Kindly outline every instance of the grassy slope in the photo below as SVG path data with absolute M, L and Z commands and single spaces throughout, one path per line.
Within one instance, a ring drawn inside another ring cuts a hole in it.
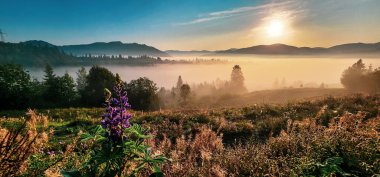
M 245 97 L 246 101 L 251 101 L 255 103 L 282 103 L 293 102 L 303 100 L 318 99 L 322 99 L 329 96 L 336 96 L 338 97 L 348 95 L 350 92 L 342 88 L 300 88 L 296 89 L 286 89 L 272 90 L 268 90 L 252 92 Z
M 256 91 L 241 95 L 224 95 L 217 98 L 209 97 L 204 97 L 196 101 L 200 108 L 205 107 L 209 107 L 213 108 L 218 107 L 233 107 L 252 106 L 256 104 L 285 104 L 291 102 L 305 101 L 309 100 L 322 99 L 329 97 L 340 97 L 349 95 L 353 93 L 351 93 L 345 89 L 341 88 L 296 88 L 292 89 L 286 89 L 270 90 Z
M 282 175 L 289 176 L 292 170 L 297 174 L 301 174 L 308 170 L 310 164 L 322 163 L 328 158 L 338 157 L 343 158 L 343 162 L 340 166 L 346 171 L 360 175 L 366 175 L 380 172 L 380 167 L 376 160 L 379 155 L 373 154 L 379 146 L 378 135 L 370 134 L 365 143 L 362 139 L 368 137 L 353 132 L 330 127 L 326 128 L 327 124 L 337 117 L 344 117 L 340 120 L 361 118 L 367 123 L 379 119 L 380 111 L 379 107 L 380 97 L 375 95 L 366 97 L 357 95 L 348 97 L 316 99 L 279 105 L 274 104 L 249 106 L 238 108 L 226 108 L 190 110 L 177 110 L 150 112 L 133 112 L 132 122 L 140 124 L 147 128 L 155 135 L 158 146 L 158 150 L 176 161 L 166 165 L 163 169 L 168 176 L 215 176 L 217 172 L 229 174 L 248 176 L 261 176 L 265 174 Z M 60 143 L 69 144 L 80 130 L 87 132 L 99 123 L 103 109 L 97 108 L 90 109 L 75 108 L 71 109 L 61 109 L 39 110 L 50 117 L 49 126 L 54 129 L 54 136 L 50 138 L 48 150 L 58 151 L 61 147 Z M 293 128 L 289 130 L 289 121 L 306 121 L 299 124 L 308 124 L 309 120 L 314 120 L 319 124 L 315 125 L 312 123 L 304 129 Z M 16 125 L 17 119 L 1 119 L 0 127 L 11 127 Z M 334 90 L 328 92 L 312 89 L 303 89 L 305 95 L 310 95 L 324 93 L 333 94 Z M 262 93 L 280 96 L 282 92 L 291 93 L 296 90 L 280 90 L 268 92 L 264 91 L 255 93 Z M 174 143 L 180 140 L 182 136 L 186 137 L 185 149 L 179 149 Z M 218 151 L 209 148 L 214 146 L 219 141 L 224 143 Z M 175 167 L 177 161 L 189 170 L 184 171 Z M 364 144 L 360 151 L 353 150 L 361 140 Z M 365 171 L 366 166 L 357 166 L 363 162 L 371 166 L 369 171 Z M 205 165 L 197 165 L 200 156 Z M 379 126 L 375 124 L 371 131 L 378 131 Z M 346 112 L 360 115 L 351 118 Z M 187 155 L 171 154 L 185 151 Z M 168 141 L 172 142 L 168 147 L 163 144 Z M 336 90 L 335 94 L 342 93 L 342 90 Z M 366 128 L 359 130 L 366 134 Z M 211 157 L 203 157 L 205 152 Z M 296 144 L 301 141 L 305 141 L 300 145 Z M 210 172 L 209 168 L 218 171 Z M 280 135 L 285 131 L 288 135 Z M 330 134 L 335 131 L 340 134 Z M 269 161 L 272 167 L 267 167 Z M 306 128 L 314 125 L 312 129 Z M 203 137 L 196 138 L 199 134 Z M 308 148 L 313 148 L 309 153 Z M 296 133 L 303 130 L 303 133 Z

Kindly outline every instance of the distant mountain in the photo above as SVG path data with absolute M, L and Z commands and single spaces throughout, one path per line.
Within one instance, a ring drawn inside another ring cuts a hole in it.
M 43 41 L 26 41 L 28 42 L 14 43 L 8 43 L 0 42 L 0 63 L 9 63 L 18 64 L 26 66 L 45 66 L 46 64 L 55 65 L 65 65 L 77 62 L 74 57 L 69 56 L 63 52 L 57 47 L 53 45 Z
M 80 66 L 103 65 L 130 65 L 143 66 L 164 63 L 174 63 L 170 60 L 166 60 L 146 55 L 162 54 L 152 47 L 138 44 L 132 44 L 132 46 L 139 48 L 137 49 L 131 50 L 131 46 L 129 49 L 129 53 L 123 55 L 130 55 L 134 54 L 139 56 L 134 57 L 130 56 L 119 56 L 118 54 L 108 53 L 104 53 L 99 56 L 95 56 L 96 52 L 91 53 L 95 55 L 77 56 L 73 56 L 63 51 L 62 46 L 56 46 L 44 41 L 32 40 L 34 41 L 28 41 L 17 43 L 10 43 L 0 42 L 0 64 L 7 63 L 19 64 L 24 66 L 33 67 L 42 67 L 48 64 L 55 66 Z M 131 51 L 140 51 L 140 53 L 132 53 Z M 103 56 L 103 54 L 110 55 L 115 55 L 113 56 Z M 112 49 L 106 48 L 109 52 Z
M 286 55 L 304 55 L 327 54 L 351 54 L 355 53 L 362 54 L 380 54 L 380 42 L 378 43 L 373 43 L 369 44 L 361 43 L 352 43 L 339 45 L 328 48 L 316 47 L 317 48 L 303 47 L 297 47 L 283 44 L 261 45 L 254 46 L 245 48 L 233 49 L 224 50 L 214 52 L 217 54 L 252 54 L 275 55 L 279 55 L 277 54 Z
M 328 48 L 328 49 L 330 53 L 343 53 L 341 54 L 350 53 L 380 53 L 380 42 L 378 43 L 353 43 L 338 45 Z
M 39 40 L 28 40 L 30 41 L 20 42 L 20 44 L 21 44 L 33 46 L 38 47 L 58 47 L 54 45 L 45 41 Z
M 60 46 L 60 49 L 69 54 L 78 55 L 92 54 L 93 55 L 118 55 L 139 56 L 145 55 L 159 57 L 167 57 L 171 55 L 155 48 L 151 46 L 148 46 L 144 44 L 132 43 L 123 43 L 119 41 L 115 41 L 113 42 L 98 42 L 90 44 L 70 45 L 68 45 Z
M 241 54 L 304 54 L 317 53 L 324 52 L 325 49 L 321 48 L 312 48 L 304 47 L 300 48 L 283 44 L 273 44 L 271 45 L 261 45 L 244 48 L 236 49 L 231 49 L 223 51 L 219 51 L 218 53 L 222 53 Z

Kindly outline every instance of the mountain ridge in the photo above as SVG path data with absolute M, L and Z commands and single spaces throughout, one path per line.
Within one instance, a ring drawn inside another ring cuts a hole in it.
M 61 49 L 66 52 L 69 53 L 76 55 L 83 55 L 87 54 L 100 55 L 123 55 L 136 56 L 145 55 L 159 57 L 166 57 L 170 56 L 169 54 L 154 47 L 146 45 L 147 44 L 131 43 L 123 43 L 120 41 L 112 41 L 110 42 L 97 42 L 88 44 L 66 45 L 60 46 Z
M 94 55 L 118 55 L 139 56 L 146 55 L 150 56 L 161 57 L 169 57 L 170 55 L 165 52 L 160 50 L 156 48 L 145 44 L 133 43 L 122 43 L 121 41 L 101 42 L 96 42 L 88 44 L 60 45 L 62 46 L 52 44 L 48 42 L 40 40 L 27 40 L 29 41 L 20 42 L 20 44 L 28 45 L 32 45 L 38 47 L 42 47 L 46 46 L 51 47 L 56 47 L 68 54 L 77 55 L 81 56 L 89 54 Z
M 290 45 L 278 43 L 274 44 L 266 45 L 256 45 L 248 47 L 240 48 L 233 48 L 225 50 L 218 50 L 212 51 L 202 52 L 203 50 L 195 51 L 198 53 L 202 53 L 203 55 L 216 54 L 248 54 L 271 55 L 317 55 L 330 54 L 334 55 L 335 54 L 352 54 L 357 53 L 362 54 L 360 53 L 371 54 L 380 54 L 380 42 L 376 43 L 363 43 L 357 42 L 359 43 L 347 43 L 333 46 L 329 47 L 298 47 Z M 170 54 L 175 53 L 179 54 L 194 53 L 193 51 L 165 50 Z
M 241 48 L 233 48 L 225 50 L 167 50 L 163 51 L 149 45 L 136 43 L 124 43 L 120 41 L 102 42 L 97 42 L 86 44 L 62 45 L 61 46 L 52 44 L 48 42 L 40 40 L 30 40 L 28 41 L 20 42 L 20 44 L 44 47 L 44 46 L 51 47 L 56 47 L 68 54 L 80 56 L 91 54 L 94 55 L 119 55 L 140 56 L 145 55 L 159 57 L 169 57 L 172 55 L 177 56 L 196 55 L 200 56 L 203 55 L 238 54 L 247 54 L 270 55 L 320 55 L 351 54 L 380 54 L 380 42 L 374 43 L 364 43 L 360 42 L 340 44 L 329 47 L 300 47 L 279 43 L 267 45 L 257 45 Z

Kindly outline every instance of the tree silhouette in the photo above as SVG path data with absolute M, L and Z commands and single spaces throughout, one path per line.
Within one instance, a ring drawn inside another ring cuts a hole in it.
M 159 107 L 159 100 L 157 92 L 158 88 L 154 82 L 145 77 L 140 77 L 140 78 L 136 80 L 132 80 L 131 82 L 127 84 L 127 90 L 129 101 L 131 105 L 132 109 L 141 110 L 157 110 Z
M 178 78 L 177 84 L 177 88 L 180 89 L 183 84 L 183 81 L 180 75 Z
M 57 82 L 56 75 L 55 75 L 52 67 L 48 64 L 46 64 L 44 72 L 45 72 L 44 79 L 44 85 L 45 87 L 43 96 L 46 101 L 50 102 L 54 102 L 58 101 L 56 95 L 58 93 L 56 93 L 58 89 L 56 88 L 58 87 Z
M 31 83 L 30 76 L 20 65 L 10 64 L 0 64 L 0 109 L 23 109 L 27 107 L 31 97 Z
M 341 82 L 344 87 L 350 90 L 355 91 L 362 91 L 366 90 L 368 82 L 367 80 L 368 78 L 366 77 L 367 71 L 367 70 L 364 63 L 363 63 L 362 59 L 359 59 L 359 60 L 343 72 L 341 79 Z
M 44 73 L 45 72 L 44 78 L 45 82 L 49 82 L 50 79 L 50 81 L 52 80 L 57 76 L 55 75 L 52 67 L 51 67 L 48 63 L 45 67 Z
M 86 69 L 83 67 L 81 67 L 76 74 L 77 74 L 77 80 L 76 78 L 77 88 L 78 92 L 80 92 L 84 90 L 87 84 L 87 79 L 86 81 L 87 74 Z
M 183 84 L 180 89 L 180 94 L 184 101 L 185 102 L 186 102 L 188 97 L 190 93 L 190 86 L 187 84 Z
M 244 84 L 244 80 L 245 80 L 240 66 L 239 65 L 235 65 L 233 68 L 231 75 L 231 82 L 230 80 L 231 91 L 238 93 L 242 93 L 247 92 L 247 90 Z
M 110 90 L 112 90 L 115 81 L 115 77 L 113 73 L 104 67 L 94 66 L 89 70 L 89 73 L 86 79 L 87 80 L 87 84 L 82 95 L 82 102 L 88 106 L 101 106 L 104 102 L 104 89 L 106 88 Z
M 59 100 L 58 104 L 65 107 L 72 106 L 72 103 L 75 101 L 76 97 L 75 86 L 76 86 L 73 78 L 67 73 L 65 73 L 62 77 L 58 77 L 57 80 L 57 93 L 56 98 L 57 96 Z
M 45 101 L 44 105 L 47 107 L 65 107 L 69 106 L 75 101 L 76 97 L 75 87 L 75 83 L 72 77 L 67 73 L 65 73 L 65 75 L 61 77 L 55 75 L 53 69 L 50 65 L 46 65 L 45 70 L 44 81 L 45 79 L 44 86 L 43 97 Z

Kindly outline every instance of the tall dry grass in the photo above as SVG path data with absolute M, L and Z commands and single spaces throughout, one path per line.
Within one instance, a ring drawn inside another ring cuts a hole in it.
M 193 137 L 190 136 L 178 138 L 173 142 L 165 135 L 163 140 L 152 143 L 155 150 L 165 154 L 165 155 L 173 160 L 163 166 L 163 170 L 167 176 L 262 176 L 304 176 L 311 175 L 318 176 L 323 175 L 325 169 L 331 167 L 321 165 L 330 159 L 335 158 L 342 159 L 342 163 L 336 164 L 341 171 L 330 171 L 331 175 L 338 175 L 342 173 L 360 176 L 369 176 L 380 173 L 380 138 L 379 133 L 380 117 L 365 120 L 366 115 L 362 111 L 356 114 L 346 113 L 339 117 L 332 118 L 328 126 L 324 126 L 319 123 L 324 111 L 325 107 L 323 107 L 316 117 L 297 121 L 289 119 L 286 126 L 277 137 L 270 137 L 266 142 L 260 143 L 253 142 L 246 144 L 239 144 L 233 147 L 228 147 L 222 143 L 222 138 L 209 128 L 204 126 L 198 129 L 198 133 Z
M 27 114 L 28 117 L 23 123 L 20 127 L 11 129 L 1 129 L 0 138 L 0 176 L 14 176 L 22 173 L 26 171 L 28 163 L 28 159 L 30 155 L 36 152 L 41 148 L 48 142 L 48 136 L 45 131 L 47 128 L 48 120 L 46 116 L 38 115 L 32 110 L 28 110 Z M 42 128 L 41 131 L 37 129 L 38 124 L 41 124 Z

